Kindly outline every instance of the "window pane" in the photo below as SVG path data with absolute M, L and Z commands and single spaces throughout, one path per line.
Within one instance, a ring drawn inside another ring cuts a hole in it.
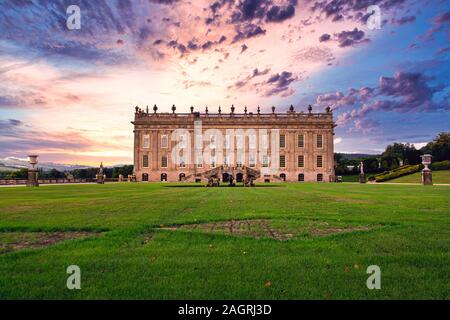
M 323 142 L 323 138 L 321 134 L 318 134 L 317 137 L 317 146 L 318 148 L 322 148 Z
M 148 159 L 148 155 L 143 155 L 143 165 L 141 165 L 145 168 L 149 167 L 148 166 L 148 161 L 149 163 Z
M 305 156 L 302 155 L 298 156 L 298 167 L 302 167 L 300 168 L 304 167 L 304 157 Z
M 280 148 L 285 148 L 285 135 L 280 135 Z
M 303 148 L 304 146 L 304 136 L 305 135 L 302 134 L 298 135 L 298 146 L 299 148 Z
M 162 135 L 161 138 L 161 147 L 163 148 L 167 148 L 168 146 L 168 139 L 167 135 Z
M 141 147 L 145 148 L 149 148 L 149 140 L 150 138 L 148 134 L 144 134 L 146 135 L 143 135 L 143 146 Z
M 280 155 L 280 166 L 281 168 L 285 168 L 286 164 L 285 161 L 285 157 L 284 155 Z
M 161 158 L 161 167 L 166 168 L 167 166 L 167 158 L 168 157 L 164 156 Z
M 322 156 L 320 155 L 318 156 L 317 157 L 317 167 L 320 168 L 322 167 Z

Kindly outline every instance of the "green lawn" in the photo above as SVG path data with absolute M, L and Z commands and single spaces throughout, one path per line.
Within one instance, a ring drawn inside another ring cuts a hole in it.
M 259 184 L 256 188 L 230 187 L 213 188 L 197 187 L 180 184 L 123 184 L 47 186 L 38 188 L 0 188 L 0 246 L 17 251 L 4 251 L 0 256 L 0 298 L 67 299 L 281 299 L 450 299 L 450 187 L 438 186 L 366 184 Z M 81 269 L 81 290 L 67 290 L 66 285 L 66 267 L 77 264 Z M 370 265 L 379 265 L 382 273 L 380 290 L 368 290 L 366 268 Z M 55 244 L 41 246 L 53 231 L 65 240 Z M 60 235 L 65 231 L 85 236 L 69 240 Z M 15 250 L 22 245 L 40 246 Z
M 440 184 L 450 184 L 450 170 L 439 170 L 437 171 L 433 171 L 432 173 L 433 183 Z M 397 183 L 422 183 L 421 178 L 421 174 L 422 173 L 419 172 L 412 174 L 388 181 L 388 182 Z

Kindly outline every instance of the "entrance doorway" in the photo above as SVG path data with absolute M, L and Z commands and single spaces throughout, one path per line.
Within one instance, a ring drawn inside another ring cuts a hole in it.
M 148 174 L 147 173 L 143 173 L 142 176 L 142 181 L 146 182 L 150 179 L 148 179 Z
M 222 176 L 222 181 L 226 183 L 230 182 L 229 181 L 230 175 L 227 173 L 223 173 Z
M 243 180 L 243 174 L 241 173 L 237 173 L 236 176 L 236 182 L 242 182 Z
M 167 183 L 167 174 L 166 173 L 162 173 L 161 176 L 160 182 L 161 181 L 166 181 Z
M 280 173 L 280 177 L 285 183 L 286 179 L 286 174 L 282 173 L 281 175 Z
M 180 173 L 179 176 L 179 181 L 183 181 L 185 177 L 185 173 Z

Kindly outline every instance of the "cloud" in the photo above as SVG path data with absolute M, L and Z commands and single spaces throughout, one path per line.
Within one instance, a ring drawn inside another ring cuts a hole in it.
M 376 127 L 379 123 L 373 120 L 369 121 L 367 117 L 375 112 L 386 112 L 409 113 L 432 112 L 450 110 L 450 106 L 447 95 L 442 101 L 436 102 L 435 98 L 438 93 L 442 93 L 447 86 L 443 85 L 432 86 L 429 82 L 435 79 L 418 72 L 396 72 L 393 77 L 380 77 L 378 86 L 374 88 L 351 89 L 346 96 L 342 93 L 318 95 L 317 104 L 329 103 L 334 109 L 356 106 L 359 108 L 340 114 L 337 120 L 338 125 L 345 125 L 353 122 L 356 129 Z
M 242 40 L 251 38 L 263 35 L 265 35 L 266 31 L 265 29 L 264 29 L 260 26 L 253 24 L 245 24 L 241 25 L 236 26 L 236 33 L 233 39 L 232 43 L 234 43 Z
M 416 21 L 416 17 L 414 16 L 404 16 L 403 18 L 397 19 L 393 18 L 391 21 L 393 24 L 402 25 Z
M 299 79 L 295 78 L 297 77 L 293 77 L 293 74 L 290 72 L 285 71 L 273 75 L 264 83 L 270 87 L 264 94 L 267 98 L 268 97 L 282 93 L 287 94 L 285 93 L 293 94 L 293 90 L 289 91 L 289 85 L 293 82 Z
M 324 42 L 329 41 L 331 37 L 330 34 L 324 34 L 320 36 L 319 39 L 320 42 Z
M 371 41 L 368 39 L 364 39 L 364 35 L 365 35 L 364 31 L 357 29 L 359 28 L 354 28 L 353 30 L 349 31 L 344 31 L 337 33 L 334 35 L 339 44 L 339 47 L 345 47 L 352 46 L 366 42 L 367 42 Z

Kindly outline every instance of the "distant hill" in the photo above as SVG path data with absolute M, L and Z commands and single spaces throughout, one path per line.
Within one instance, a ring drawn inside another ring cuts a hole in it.
M 28 161 L 26 160 L 10 157 L 11 158 L 0 159 L 0 171 L 12 171 L 30 167 Z M 82 165 L 61 164 L 57 163 L 47 162 L 38 163 L 38 167 L 47 170 L 55 169 L 59 171 L 68 171 L 78 169 L 90 168 L 90 166 Z
M 372 157 L 376 157 L 381 155 L 372 154 L 368 154 L 350 153 L 340 153 L 342 156 L 344 161 L 345 160 L 352 160 L 361 158 Z

